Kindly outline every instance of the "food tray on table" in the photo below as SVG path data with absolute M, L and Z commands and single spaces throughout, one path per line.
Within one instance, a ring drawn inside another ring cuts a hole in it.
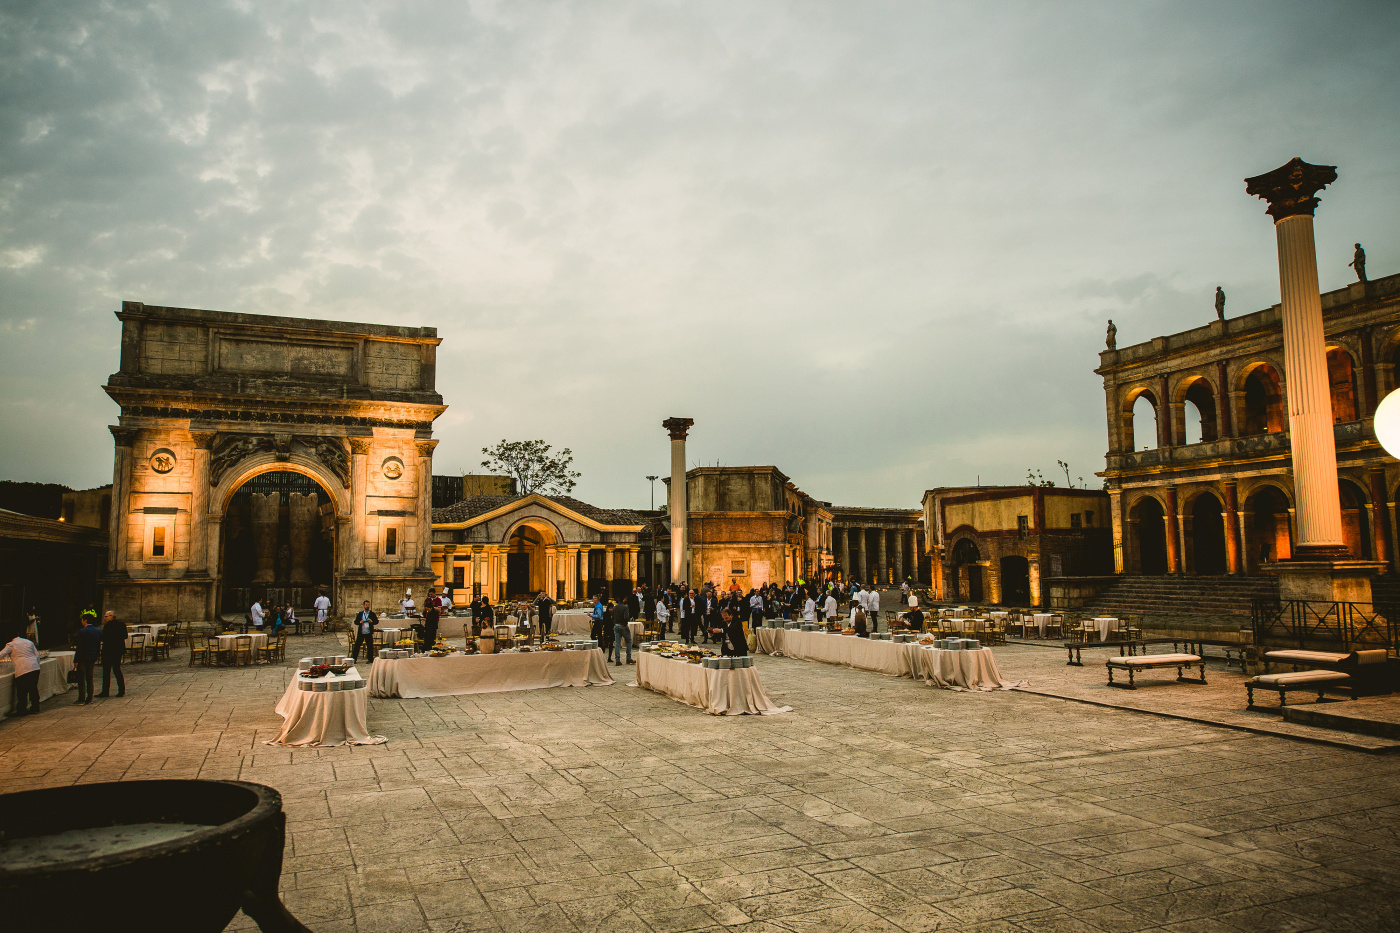
M 387 660 L 394 659 L 406 659 L 415 657 L 413 649 L 387 648 L 381 648 L 378 654 L 378 658 Z

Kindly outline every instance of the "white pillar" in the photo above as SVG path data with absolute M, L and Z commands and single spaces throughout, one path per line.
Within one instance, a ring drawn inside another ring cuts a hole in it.
M 1313 229 L 1313 213 L 1318 202 L 1313 195 L 1336 179 L 1335 167 L 1311 165 L 1296 159 L 1272 172 L 1246 180 L 1247 192 L 1267 199 L 1275 223 L 1279 265 L 1286 392 L 1289 409 L 1290 439 L 1298 514 L 1296 557 L 1339 557 L 1346 553 L 1341 525 L 1335 446 Z
M 663 422 L 662 426 L 667 430 L 671 439 L 671 474 L 668 495 L 668 515 L 671 526 L 671 577 L 673 582 L 682 582 L 687 586 L 691 583 L 686 575 L 688 542 L 687 529 L 687 504 L 685 443 L 689 428 L 694 424 L 693 419 L 673 417 Z

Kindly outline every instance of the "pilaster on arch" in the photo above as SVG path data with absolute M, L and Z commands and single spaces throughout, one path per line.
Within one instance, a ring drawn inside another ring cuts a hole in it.
M 231 470 L 214 489 L 209 500 L 212 513 L 223 515 L 237 490 L 249 480 L 261 474 L 280 471 L 298 473 L 315 481 L 329 496 L 335 507 L 338 520 L 348 519 L 352 510 L 347 492 L 338 479 L 315 460 L 293 453 L 288 460 L 278 460 L 275 454 L 269 452 L 254 455 Z

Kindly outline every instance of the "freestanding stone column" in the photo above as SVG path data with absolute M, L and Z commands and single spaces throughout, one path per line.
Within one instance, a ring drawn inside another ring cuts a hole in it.
M 251 521 L 257 569 L 251 582 L 263 584 L 276 582 L 275 560 L 277 549 L 280 513 L 280 494 L 275 492 L 267 494 L 251 493 Z
M 687 518 L 688 514 L 688 491 L 686 485 L 686 468 L 685 443 L 689 428 L 695 423 L 691 418 L 672 417 L 662 422 L 662 427 L 668 431 L 671 441 L 671 474 L 668 495 L 668 515 L 671 527 L 671 579 L 688 587 L 691 582 L 686 574 L 688 552 Z
M 315 494 L 289 493 L 289 534 L 291 549 L 291 569 L 289 582 L 295 585 L 305 585 L 310 583 L 309 560 L 315 533 L 319 522 L 319 507 L 318 498 Z
M 887 547 L 888 530 L 880 527 L 877 531 L 877 567 L 876 572 L 873 576 L 872 582 L 877 584 L 883 582 L 888 583 L 890 574 Z
M 1334 437 L 1312 219 L 1319 200 L 1313 195 L 1337 179 L 1335 166 L 1313 165 L 1294 157 L 1288 164 L 1265 174 L 1246 179 L 1247 192 L 1269 201 L 1267 213 L 1274 218 L 1279 262 L 1286 390 L 1289 412 L 1291 450 L 1297 506 L 1297 545 L 1293 556 L 1303 559 L 1333 559 L 1347 556 L 1342 533 Z

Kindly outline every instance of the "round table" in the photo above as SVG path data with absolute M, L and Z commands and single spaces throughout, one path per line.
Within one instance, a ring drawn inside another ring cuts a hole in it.
M 1047 631 L 1047 624 L 1053 619 L 1053 614 L 1049 613 L 1033 613 L 1033 619 L 1038 627 L 1040 636 L 1045 638 Z
M 236 640 L 246 636 L 235 634 L 218 635 L 219 649 L 221 654 L 234 651 Z M 250 638 L 252 650 L 255 657 L 257 653 L 266 649 L 269 636 L 265 633 L 249 633 L 246 637 Z

